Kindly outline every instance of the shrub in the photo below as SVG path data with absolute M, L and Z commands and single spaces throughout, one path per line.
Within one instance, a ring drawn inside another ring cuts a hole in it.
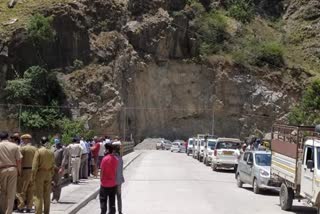
M 201 54 L 206 54 L 204 55 L 215 53 L 223 49 L 223 44 L 226 39 L 227 39 L 227 35 L 228 35 L 226 31 L 227 23 L 226 17 L 220 13 L 216 12 L 212 12 L 204 15 L 198 18 L 195 23 L 197 30 L 199 36 L 201 41 L 200 50 Z
M 35 45 L 40 46 L 48 43 L 53 41 L 55 37 L 55 32 L 51 26 L 52 22 L 52 17 L 44 17 L 44 16 L 40 14 L 36 14 L 31 17 L 31 18 L 27 27 L 28 35 L 29 38 Z
M 289 123 L 293 125 L 315 125 L 320 123 L 320 80 L 315 80 L 315 81 L 311 83 L 311 85 L 306 88 L 303 94 L 301 102 L 296 106 L 291 109 L 288 118 Z
M 255 64 L 258 65 L 266 65 L 283 66 L 284 64 L 283 52 L 283 48 L 281 44 L 277 42 L 265 42 L 261 44 L 256 48 L 255 59 Z
M 71 120 L 67 118 L 63 118 L 63 119 L 59 121 L 59 126 L 60 130 L 62 133 L 62 141 L 64 144 L 68 144 L 71 143 L 73 137 L 77 136 L 81 136 L 80 135 L 86 138 L 91 138 L 94 136 L 94 132 L 91 130 L 86 129 L 85 125 L 85 121 L 81 120 Z
M 230 6 L 228 8 L 228 15 L 244 23 L 250 22 L 254 17 L 254 6 L 251 0 L 234 0 L 229 3 Z

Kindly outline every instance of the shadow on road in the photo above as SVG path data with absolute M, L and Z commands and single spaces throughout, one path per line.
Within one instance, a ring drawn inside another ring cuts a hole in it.
M 316 209 L 310 207 L 300 206 L 293 206 L 291 212 L 291 213 L 300 214 L 315 214 L 317 213 Z
M 76 202 L 72 202 L 62 201 L 57 202 L 60 204 L 76 204 Z

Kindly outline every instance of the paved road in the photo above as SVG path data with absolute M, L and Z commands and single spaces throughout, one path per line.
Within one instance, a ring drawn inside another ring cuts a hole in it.
M 277 193 L 270 192 L 263 195 L 255 195 L 249 186 L 243 186 L 246 188 L 237 188 L 233 173 L 227 171 L 219 172 L 214 172 L 209 168 L 191 157 L 187 157 L 186 154 L 174 153 L 163 151 L 146 151 L 125 170 L 126 182 L 123 189 L 124 214 L 196 214 L 194 213 L 209 214 L 215 213 L 222 214 L 278 214 L 285 213 L 289 214 L 293 213 L 300 214 L 313 214 L 316 212 L 312 209 L 303 207 L 296 202 L 293 212 L 285 212 L 280 210 L 278 197 Z M 92 201 L 78 213 L 82 214 L 95 213 L 99 213 L 99 206 L 98 199 Z

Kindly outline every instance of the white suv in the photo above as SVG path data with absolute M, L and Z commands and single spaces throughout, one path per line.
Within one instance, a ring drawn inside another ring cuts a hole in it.
M 189 154 L 193 154 L 194 142 L 194 138 L 189 138 L 187 142 L 187 151 L 186 152 L 189 157 Z
M 231 169 L 231 168 L 235 169 L 237 164 L 238 158 L 237 150 L 240 149 L 241 143 L 242 142 L 238 139 L 230 138 L 218 138 L 212 155 L 212 161 L 211 166 L 214 172 L 215 171 L 220 167 L 221 168 L 226 168 Z

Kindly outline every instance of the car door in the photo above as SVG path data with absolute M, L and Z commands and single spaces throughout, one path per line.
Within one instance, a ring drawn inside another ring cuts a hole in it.
M 252 184 L 254 175 L 254 169 L 253 171 L 254 163 L 254 155 L 251 151 L 248 156 L 247 165 L 246 163 L 247 169 L 247 179 L 249 180 L 247 180 L 249 184 Z
M 243 182 L 247 182 L 248 178 L 247 180 L 247 161 L 249 154 L 249 152 L 245 152 L 242 157 L 241 157 L 238 165 L 238 169 L 240 177 Z
M 313 186 L 314 172 L 314 168 L 310 169 L 307 168 L 307 165 L 308 161 L 313 161 L 313 164 L 315 159 L 314 158 L 315 154 L 314 151 L 314 147 L 310 146 L 306 146 L 304 152 L 304 157 L 302 165 L 301 178 L 301 193 L 305 196 L 307 196 L 312 197 L 313 193 Z

